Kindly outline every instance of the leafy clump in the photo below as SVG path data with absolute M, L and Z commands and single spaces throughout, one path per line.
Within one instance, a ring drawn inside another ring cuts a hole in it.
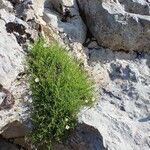
M 63 138 L 66 134 L 68 130 L 75 127 L 75 121 L 77 117 L 77 114 L 82 106 L 91 104 L 92 100 L 91 101 L 92 95 L 91 84 L 87 78 L 87 74 L 79 66 L 79 62 L 76 61 L 70 58 L 65 50 L 56 43 L 54 43 L 47 47 L 45 46 L 45 42 L 42 40 L 38 40 L 33 46 L 28 58 L 28 62 L 30 77 L 30 87 L 32 92 L 33 104 L 33 108 L 31 116 L 33 123 L 35 128 L 32 134 L 32 141 L 37 144 L 38 143 L 46 145 L 49 148 L 51 148 L 51 144 L 53 141 L 57 142 L 61 142 Z

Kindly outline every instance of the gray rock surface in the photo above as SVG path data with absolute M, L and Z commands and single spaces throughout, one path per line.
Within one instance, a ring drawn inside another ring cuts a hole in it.
M 11 139 L 24 137 L 27 132 L 28 132 L 26 127 L 24 126 L 23 125 L 23 124 L 18 121 L 12 121 L 14 122 L 10 123 L 3 128 L 3 133 L 2 134 L 3 138 L 7 139 Z
M 89 29 L 100 45 L 105 47 L 115 49 L 113 50 L 118 50 L 122 49 L 128 51 L 149 51 L 150 49 L 150 1 L 144 0 L 90 0 L 77 0 L 82 14 L 84 14 L 84 18 L 87 25 Z
M 8 11 L 13 12 L 13 7 L 10 2 L 5 0 L 1 0 L 0 5 L 0 9 L 6 9 Z
M 26 112 L 28 107 L 26 107 L 22 100 L 22 94 L 27 91 L 26 90 L 27 86 L 24 80 L 18 80 L 19 76 L 20 73 L 24 72 L 24 63 L 25 53 L 22 48 L 19 44 L 17 38 L 17 37 L 22 36 L 25 31 L 25 28 L 28 24 L 24 22 L 18 18 L 16 18 L 14 14 L 9 12 L 6 8 L 0 10 L 0 17 L 1 15 L 0 22 L 0 73 L 1 71 L 0 78 L 0 83 L 3 88 L 1 91 L 0 100 L 1 98 L 1 104 L 3 109 L 0 110 L 0 133 L 2 133 L 4 129 L 2 128 L 5 126 L 9 123 L 14 122 L 12 121 L 17 120 L 21 121 L 22 117 L 27 115 L 28 114 L 24 112 Z M 15 26 L 17 23 L 17 27 Z M 15 35 L 17 34 L 18 36 Z
M 48 0 L 45 5 L 45 9 L 43 19 L 47 22 L 49 26 L 53 27 L 53 29 L 57 32 L 63 33 L 66 34 L 67 38 L 64 39 L 67 40 L 69 39 L 70 42 L 77 42 L 84 43 L 84 42 L 86 38 L 86 27 L 79 14 L 78 5 L 77 7 L 76 1 L 72 0 L 58 0 L 52 1 L 54 0 Z
M 91 68 L 91 73 L 96 83 L 96 87 L 97 97 L 94 107 L 88 109 L 82 110 L 79 117 L 81 121 L 98 129 L 102 136 L 104 141 L 104 146 L 110 150 L 147 150 L 150 148 L 149 142 L 150 130 L 150 67 L 150 56 L 143 53 L 134 53 L 114 52 L 109 49 L 98 48 L 100 49 L 90 49 L 90 55 L 89 64 Z

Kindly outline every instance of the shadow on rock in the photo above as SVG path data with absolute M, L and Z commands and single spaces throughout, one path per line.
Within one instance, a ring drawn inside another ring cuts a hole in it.
M 15 145 L 8 142 L 1 138 L 0 139 L 0 150 L 19 150 L 19 148 Z
M 69 139 L 68 144 L 70 149 L 73 150 L 106 150 L 103 144 L 103 138 L 101 134 L 100 134 L 98 130 L 91 126 L 84 124 L 78 124 L 77 128 L 76 129 Z
M 76 42 L 83 43 L 85 42 L 87 30 L 85 25 L 81 18 L 79 13 L 77 4 L 75 0 L 67 1 L 62 2 L 61 0 L 57 0 L 55 1 L 51 0 L 47 0 L 45 3 L 44 13 L 43 18 L 46 23 L 51 27 L 54 27 L 61 37 L 66 43 L 72 42 Z

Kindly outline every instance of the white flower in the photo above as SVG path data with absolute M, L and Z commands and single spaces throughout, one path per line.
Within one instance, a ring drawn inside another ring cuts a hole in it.
M 24 99 L 25 102 L 28 101 L 28 96 L 25 96 Z
M 85 103 L 88 103 L 88 100 L 85 100 Z
M 96 101 L 95 100 L 95 98 L 92 98 L 92 102 Z
M 68 118 L 66 118 L 65 121 L 68 122 Z
M 29 95 L 32 95 L 32 91 L 29 91 Z
M 36 78 L 35 81 L 36 83 L 39 82 L 39 78 Z
M 32 98 L 29 98 L 28 102 L 31 103 L 32 103 Z
M 70 129 L 70 126 L 68 125 L 66 125 L 65 129 L 68 130 Z

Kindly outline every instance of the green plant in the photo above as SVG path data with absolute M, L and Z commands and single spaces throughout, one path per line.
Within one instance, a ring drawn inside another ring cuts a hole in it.
M 63 138 L 67 133 L 68 130 L 74 128 L 76 123 L 77 114 L 82 106 L 86 105 L 90 105 L 92 101 L 92 90 L 90 81 L 88 79 L 86 72 L 82 69 L 77 61 L 70 58 L 67 53 L 66 50 L 61 47 L 56 43 L 54 43 L 46 47 L 45 41 L 41 39 L 34 43 L 30 53 L 28 57 L 28 62 L 30 78 L 29 82 L 32 93 L 33 103 L 33 107 L 31 115 L 32 120 L 35 128 L 31 135 L 32 135 L 32 141 L 37 144 L 37 143 L 44 144 L 50 149 L 53 141 L 57 142 L 61 142 Z

